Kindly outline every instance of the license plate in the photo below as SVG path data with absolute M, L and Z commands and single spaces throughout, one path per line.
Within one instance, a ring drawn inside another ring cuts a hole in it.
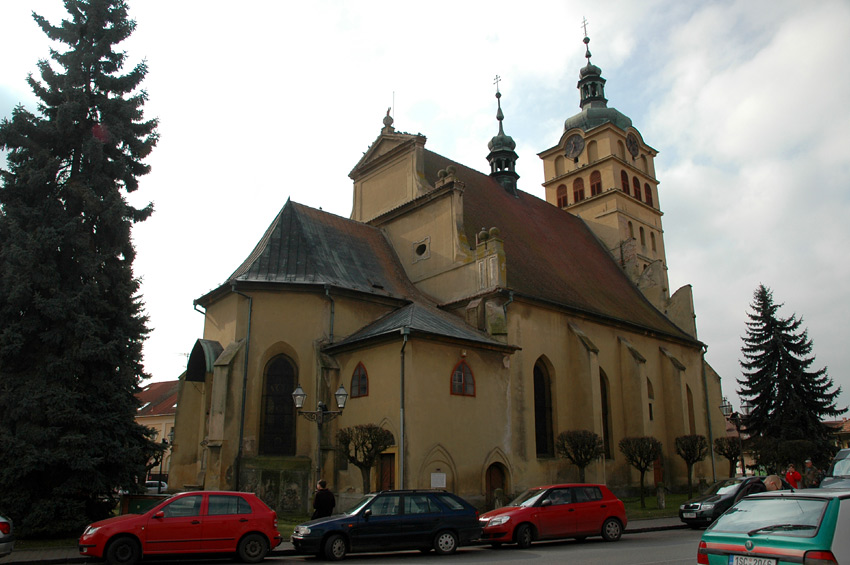
M 775 559 L 757 557 L 737 555 L 729 555 L 729 565 L 777 565 L 777 560 Z
M 683 518 L 687 519 L 691 519 L 696 518 L 696 513 L 694 512 L 683 512 Z

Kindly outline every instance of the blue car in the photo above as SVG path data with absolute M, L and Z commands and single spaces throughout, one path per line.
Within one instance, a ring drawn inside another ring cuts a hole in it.
M 850 490 L 805 489 L 794 491 L 777 491 L 754 494 L 742 499 L 720 517 L 704 532 L 698 548 L 697 563 L 704 565 L 786 565 L 791 564 L 818 565 L 850 564 Z
M 467 545 L 480 537 L 482 530 L 475 507 L 455 494 L 437 490 L 394 490 L 367 495 L 345 513 L 309 521 L 296 527 L 291 537 L 291 541 L 297 553 L 315 555 L 331 560 L 341 560 L 347 553 L 392 551 L 416 549 L 427 552 L 433 549 L 437 554 L 451 554 L 460 546 Z

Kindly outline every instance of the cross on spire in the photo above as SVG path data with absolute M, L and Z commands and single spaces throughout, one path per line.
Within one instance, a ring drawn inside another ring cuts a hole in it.
M 584 17 L 583 16 L 582 26 L 584 30 L 584 35 L 587 36 L 587 26 L 588 22 L 586 18 Z
M 494 83 L 497 87 L 497 94 L 499 91 L 499 84 L 501 80 L 501 77 L 498 75 L 496 75 L 494 81 Z

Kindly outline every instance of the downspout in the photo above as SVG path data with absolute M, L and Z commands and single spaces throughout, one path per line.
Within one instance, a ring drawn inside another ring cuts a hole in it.
M 324 286 L 325 291 L 325 295 L 330 302 L 331 307 L 330 314 L 329 342 L 331 345 L 334 341 L 334 330 L 335 308 L 335 302 L 333 298 L 329 294 L 330 289 L 330 285 L 326 284 Z
M 239 440 L 236 463 L 235 480 L 235 490 L 240 491 L 240 478 L 241 464 L 243 453 L 243 447 L 245 416 L 246 394 L 248 375 L 248 367 L 250 347 L 250 338 L 252 319 L 252 297 L 237 291 L 234 283 L 232 287 L 232 292 L 243 297 L 248 299 L 249 305 L 248 321 L 244 357 L 242 392 L 240 416 Z
M 707 350 L 708 345 L 704 344 L 701 353 L 701 368 L 705 394 L 706 412 L 706 416 L 708 429 L 709 451 L 711 456 L 712 474 L 713 483 L 717 481 L 716 474 L 716 464 L 713 446 L 713 441 L 712 424 L 710 415 L 711 411 L 709 396 L 708 392 L 707 377 L 705 367 L 705 353 Z
M 405 468 L 404 464 L 405 442 L 405 417 L 404 413 L 405 407 L 405 348 L 409 339 L 410 328 L 406 326 L 401 328 L 401 334 L 403 338 L 403 344 L 400 353 L 400 429 L 399 462 L 399 489 L 404 489 Z
M 514 300 L 514 293 L 512 290 L 508 292 L 509 299 L 503 304 L 503 312 L 505 317 L 506 327 L 507 329 L 507 308 Z

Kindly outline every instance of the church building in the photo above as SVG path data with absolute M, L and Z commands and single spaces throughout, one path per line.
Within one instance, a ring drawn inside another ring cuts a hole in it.
M 589 61 L 579 72 L 580 112 L 566 119 L 562 135 L 539 154 L 545 173 L 545 201 L 521 189 L 514 140 L 506 134 L 497 88 L 497 134 L 489 142 L 488 175 L 426 149 L 426 137 L 397 131 L 388 112 L 377 138 L 352 170 L 353 208 L 348 219 L 288 200 L 254 249 L 225 282 L 194 302 L 205 317 L 203 338 L 195 342 L 180 388 L 169 485 L 175 488 L 253 490 L 280 512 L 306 510 L 316 481 L 324 477 L 341 500 L 363 494 L 362 472 L 337 450 L 337 430 L 367 423 L 391 431 L 395 443 L 379 455 L 368 489 L 443 487 L 486 509 L 499 493 L 507 497 L 530 486 L 578 480 L 578 469 L 556 453 L 557 435 L 568 430 L 592 430 L 604 440 L 604 457 L 586 469 L 587 481 L 605 483 L 621 493 L 637 487 L 639 476 L 617 447 L 624 437 L 653 436 L 663 443 L 663 453 L 646 483 L 680 486 L 688 480 L 685 462 L 675 453 L 675 437 L 699 433 L 710 441 L 725 434 L 720 378 L 704 360 L 705 345 L 698 340 L 690 285 L 670 293 L 654 150 L 626 116 L 607 105 L 601 70 Z M 695 467 L 695 476 L 710 479 L 728 464 L 711 454 Z M 297 388 L 307 396 L 299 410 L 292 399 Z M 346 396 L 340 410 L 335 394 Z

